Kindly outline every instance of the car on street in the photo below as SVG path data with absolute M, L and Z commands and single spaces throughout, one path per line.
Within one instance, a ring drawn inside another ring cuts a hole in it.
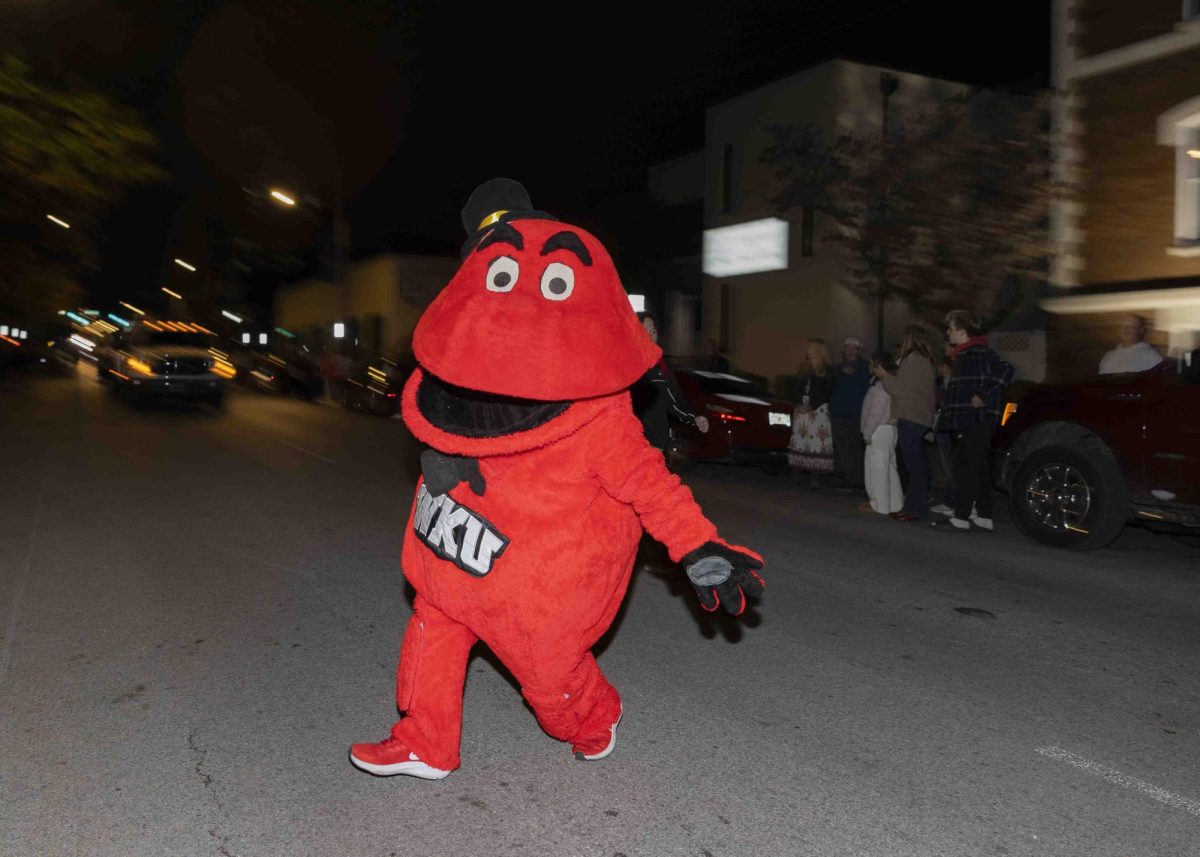
M 673 372 L 691 410 L 708 418 L 709 430 L 704 434 L 693 426 L 678 424 L 674 425 L 675 442 L 668 455 L 669 460 L 678 458 L 686 462 L 708 462 L 758 466 L 770 473 L 783 473 L 788 467 L 787 451 L 791 433 L 793 403 L 775 396 L 759 383 L 732 373 L 675 367 Z
M 341 403 L 347 409 L 362 411 L 374 415 L 390 417 L 399 413 L 401 395 L 405 379 L 399 375 L 394 365 L 383 360 L 366 366 L 346 377 L 342 390 Z
M 227 380 L 233 377 L 234 368 L 216 346 L 216 338 L 202 327 L 188 322 L 154 321 L 144 320 L 135 325 L 127 334 L 116 338 L 97 356 L 97 366 L 102 381 L 109 383 L 116 394 L 137 402 L 153 399 L 181 399 L 205 402 L 217 407 L 223 405 Z
M 1017 401 L 1008 401 L 993 447 L 993 473 L 1000 488 L 1007 491 L 1013 521 L 1028 538 L 1048 545 L 1084 550 L 1099 548 L 1111 543 L 1130 519 L 1200 528 L 1200 384 L 1194 376 L 1180 375 L 1170 360 L 1147 372 L 1106 375 L 1079 383 L 1037 386 Z

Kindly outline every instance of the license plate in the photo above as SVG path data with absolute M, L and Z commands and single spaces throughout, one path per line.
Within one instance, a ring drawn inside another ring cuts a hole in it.
M 769 425 L 779 425 L 789 427 L 791 426 L 792 418 L 791 414 L 787 413 L 773 412 L 769 412 Z

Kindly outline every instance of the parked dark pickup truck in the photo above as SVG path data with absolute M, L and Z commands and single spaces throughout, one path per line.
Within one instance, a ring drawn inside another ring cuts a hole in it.
M 1131 518 L 1200 528 L 1200 385 L 1194 376 L 1180 377 L 1170 361 L 1144 373 L 1101 376 L 1081 384 L 1037 386 L 1017 402 L 1009 402 L 994 447 L 994 473 L 1001 489 L 1008 491 L 1013 520 L 1027 537 L 1045 544 L 1082 550 L 1094 549 L 1109 544 Z

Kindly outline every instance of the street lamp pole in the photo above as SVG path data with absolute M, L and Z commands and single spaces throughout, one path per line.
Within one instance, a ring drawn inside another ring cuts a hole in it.
M 332 213 L 333 243 L 331 265 L 331 278 L 338 295 L 338 303 L 339 321 L 344 323 L 349 312 L 348 285 L 345 278 L 345 268 L 349 253 L 349 224 L 343 208 L 341 170 L 335 159 L 333 172 L 334 178 Z
M 350 253 L 350 225 L 343 206 L 341 175 L 340 169 L 335 162 L 332 187 L 328 199 L 324 201 L 307 194 L 298 196 L 289 191 L 279 188 L 270 189 L 268 195 L 277 202 L 288 207 L 296 206 L 298 200 L 328 214 L 327 222 L 331 233 L 329 278 L 337 293 L 338 317 L 339 322 L 344 322 L 349 312 L 348 285 L 346 278 L 346 268 Z

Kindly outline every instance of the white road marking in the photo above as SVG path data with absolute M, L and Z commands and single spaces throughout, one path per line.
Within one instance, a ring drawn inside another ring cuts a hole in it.
M 1200 817 L 1200 802 L 1176 794 L 1122 773 L 1106 766 L 1053 746 L 1036 748 L 1036 752 L 1053 759 L 1064 762 L 1121 787 L 1132 789 L 1163 804 L 1184 810 L 1195 816 Z
M 297 451 L 299 451 L 329 464 L 336 465 L 336 461 L 330 459 L 296 445 L 281 440 L 280 442 L 284 445 Z

